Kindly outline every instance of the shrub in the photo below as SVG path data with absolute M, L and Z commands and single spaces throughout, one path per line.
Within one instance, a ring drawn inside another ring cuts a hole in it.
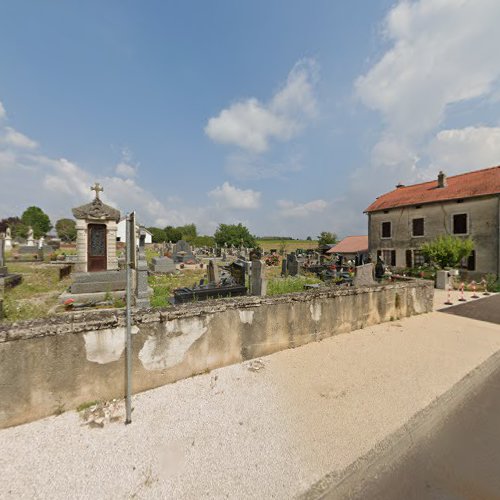
M 425 258 L 431 262 L 436 264 L 442 269 L 448 267 L 454 267 L 458 265 L 462 259 L 467 258 L 472 252 L 474 246 L 473 242 L 470 238 L 464 239 L 448 235 L 446 236 L 440 236 L 430 242 L 423 244 L 420 249 Z

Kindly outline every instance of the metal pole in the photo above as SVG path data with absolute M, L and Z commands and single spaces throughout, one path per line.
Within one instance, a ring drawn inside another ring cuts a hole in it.
M 132 420 L 131 419 L 131 379 L 132 357 L 131 319 L 131 255 L 131 245 L 136 243 L 131 241 L 130 220 L 130 215 L 127 215 L 126 222 L 126 417 L 125 424 L 130 424 Z

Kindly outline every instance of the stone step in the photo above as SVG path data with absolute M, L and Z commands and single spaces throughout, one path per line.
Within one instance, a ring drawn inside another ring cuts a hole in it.
M 104 282 L 109 283 L 117 281 L 126 281 L 126 270 L 114 270 L 112 271 L 105 271 L 82 273 L 73 273 L 73 279 L 74 283 L 81 283 Z
M 120 281 L 112 281 L 100 282 L 96 281 L 92 282 L 81 282 L 73 283 L 70 287 L 70 291 L 75 294 L 82 293 L 87 293 L 108 292 L 121 290 L 125 290 L 126 286 L 126 280 L 122 280 Z

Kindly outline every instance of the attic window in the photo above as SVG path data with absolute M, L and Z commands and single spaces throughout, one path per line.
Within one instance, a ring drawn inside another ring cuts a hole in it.
M 457 199 L 457 203 L 462 203 L 465 201 L 463 199 L 459 199 L 458 201 Z
M 416 204 L 415 209 L 420 209 L 421 207 L 421 205 L 417 205 Z
M 384 210 L 383 213 L 385 214 L 389 213 L 389 210 Z

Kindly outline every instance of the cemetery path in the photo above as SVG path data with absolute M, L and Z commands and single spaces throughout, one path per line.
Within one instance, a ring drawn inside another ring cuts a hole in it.
M 103 428 L 86 425 L 75 411 L 0 431 L 1 498 L 182 498 L 290 498 L 308 492 L 313 484 L 339 476 L 347 467 L 404 426 L 418 413 L 500 352 L 499 325 L 434 311 L 432 313 L 374 326 L 208 373 L 136 395 L 133 399 L 133 423 L 125 427 L 124 422 L 106 423 Z M 440 306 L 443 296 L 437 293 L 435 305 Z

